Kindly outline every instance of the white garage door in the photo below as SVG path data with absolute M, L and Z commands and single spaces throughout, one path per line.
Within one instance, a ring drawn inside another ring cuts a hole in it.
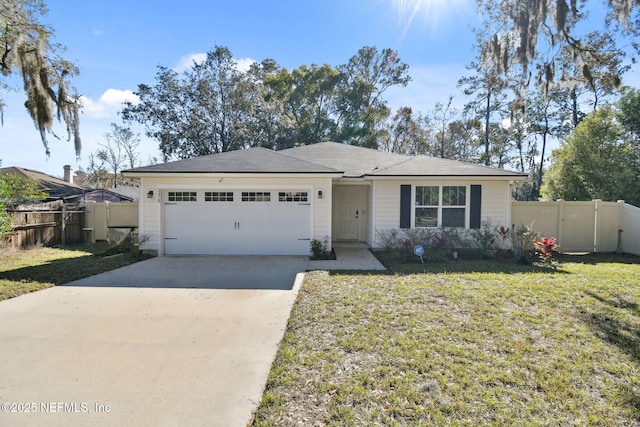
M 308 255 L 311 233 L 311 191 L 269 190 L 210 190 L 163 190 L 163 210 L 164 252 L 168 255 L 187 254 Z

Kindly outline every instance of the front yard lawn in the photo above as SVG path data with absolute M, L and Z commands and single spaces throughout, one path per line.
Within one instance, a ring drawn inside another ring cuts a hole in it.
M 316 270 L 307 274 L 293 311 L 254 421 L 254 426 L 325 425 L 345 426 L 518 425 L 553 425 L 632 426 L 640 425 L 640 265 L 638 257 L 606 255 L 565 257 L 557 270 L 493 262 L 458 261 L 384 274 L 330 273 Z
M 117 248 L 108 249 L 106 245 L 82 245 L 60 248 L 43 247 L 21 250 L 0 250 L 0 301 L 26 293 L 35 291 L 62 284 L 121 267 L 140 260 L 124 247 L 122 251 Z

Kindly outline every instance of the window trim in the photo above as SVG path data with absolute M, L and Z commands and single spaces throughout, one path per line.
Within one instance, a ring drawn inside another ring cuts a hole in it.
M 308 202 L 308 191 L 278 191 L 278 202 L 293 202 L 304 203 Z
M 471 188 L 470 184 L 459 185 L 445 184 L 434 184 L 426 183 L 424 184 L 413 184 L 411 190 L 411 199 L 413 203 L 411 211 L 411 224 L 413 228 L 436 228 L 443 227 L 443 211 L 446 209 L 457 209 L 464 208 L 464 225 L 461 227 L 448 227 L 455 228 L 459 228 L 470 229 L 471 192 L 470 189 Z M 416 223 L 416 210 L 419 208 L 437 208 L 437 225 L 433 227 L 428 227 L 418 226 Z M 444 189 L 446 187 L 460 187 L 465 188 L 465 201 L 464 205 L 443 205 Z M 438 205 L 417 205 L 417 191 L 418 187 L 438 187 Z
M 197 191 L 168 191 L 167 198 L 167 202 L 197 202 L 198 200 Z
M 204 191 L 204 201 L 208 203 L 213 202 L 215 203 L 220 202 L 234 202 L 234 193 L 231 191 Z
M 271 202 L 271 191 L 242 191 L 241 196 L 241 202 Z

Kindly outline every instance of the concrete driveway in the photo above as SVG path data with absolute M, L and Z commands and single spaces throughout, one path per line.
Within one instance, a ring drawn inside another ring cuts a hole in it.
M 86 279 L 0 302 L 0 426 L 27 425 L 163 425 L 244 426 L 259 403 L 266 380 L 299 288 L 307 263 L 306 257 L 222 257 L 162 257 L 152 259 Z

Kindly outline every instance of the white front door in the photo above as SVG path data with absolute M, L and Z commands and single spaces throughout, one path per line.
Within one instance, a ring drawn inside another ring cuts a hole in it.
M 334 195 L 333 202 L 333 207 L 335 225 L 333 238 L 336 240 L 359 240 L 360 223 L 363 213 L 361 207 L 361 187 L 337 186 L 333 190 Z

